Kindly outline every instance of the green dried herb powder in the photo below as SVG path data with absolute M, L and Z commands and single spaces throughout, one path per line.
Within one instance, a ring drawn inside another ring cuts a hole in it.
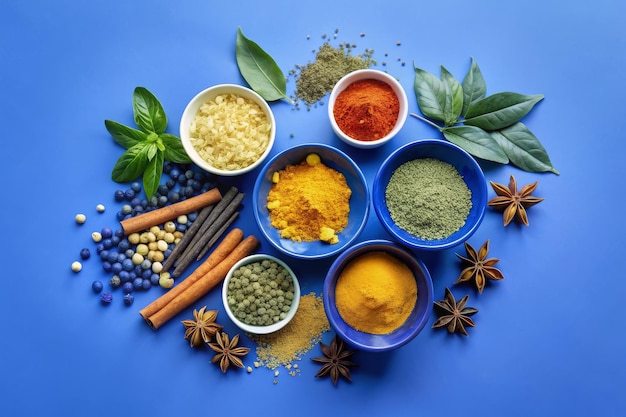
M 400 228 L 414 235 L 427 240 L 443 239 L 458 231 L 464 224 L 472 206 L 471 193 L 462 177 L 452 165 L 434 158 L 419 158 L 407 162 L 399 166 L 393 173 L 385 190 L 386 204 L 392 219 Z
M 356 70 L 368 68 L 376 62 L 372 58 L 373 51 L 367 48 L 364 54 L 357 55 L 349 55 L 353 46 L 341 44 L 336 48 L 326 42 L 319 49 L 316 55 L 315 61 L 311 62 L 304 66 L 296 66 L 296 69 L 290 73 L 296 77 L 296 85 L 294 101 L 303 101 L 309 108 L 324 97 L 344 75 Z

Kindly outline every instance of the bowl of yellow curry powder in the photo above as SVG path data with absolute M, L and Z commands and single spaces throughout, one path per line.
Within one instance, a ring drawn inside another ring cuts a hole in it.
M 385 240 L 369 240 L 353 246 L 341 254 L 330 267 L 324 282 L 323 291 L 324 307 L 331 327 L 340 338 L 355 349 L 373 352 L 382 352 L 400 348 L 414 339 L 427 324 L 432 310 L 433 298 L 433 286 L 429 272 L 423 262 L 397 243 Z
M 366 180 L 361 170 L 352 159 L 340 150 L 325 144 L 312 143 L 294 146 L 279 153 L 266 163 L 257 177 L 253 192 L 253 205 L 255 218 L 264 237 L 277 249 L 283 253 L 301 259 L 316 259 L 328 257 L 341 252 L 353 243 L 365 226 L 369 211 L 369 194 Z

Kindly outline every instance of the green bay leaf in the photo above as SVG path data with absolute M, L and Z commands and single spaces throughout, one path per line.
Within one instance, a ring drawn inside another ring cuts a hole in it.
M 544 96 L 540 94 L 532 95 L 526 95 L 510 92 L 496 93 L 474 102 L 468 109 L 465 115 L 464 124 L 469 125 L 476 126 L 488 131 L 501 129 L 511 125 L 519 121 L 530 112 L 536 103 L 542 100 Z
M 463 104 L 462 115 L 465 116 L 470 106 L 475 102 L 485 97 L 487 89 L 486 84 L 481 71 L 474 59 L 472 57 L 470 67 L 463 80 L 462 85 L 464 97 Z
M 547 152 L 543 146 L 533 133 L 522 123 L 520 122 L 501 130 L 490 132 L 490 134 L 507 155 L 511 163 L 526 171 L 533 172 L 552 172 L 558 175 L 559 173 L 553 166 Z
M 444 86 L 446 93 L 446 101 L 444 109 L 444 122 L 445 126 L 451 126 L 455 124 L 460 116 L 463 108 L 464 95 L 462 86 L 456 79 L 445 67 L 441 66 L 441 80 Z
M 503 164 L 509 163 L 508 157 L 489 133 L 475 126 L 453 126 L 443 128 L 442 132 L 445 138 L 451 142 L 457 145 L 472 155 L 482 159 Z
M 444 84 L 439 78 L 428 72 L 419 68 L 415 68 L 414 88 L 420 110 L 426 117 L 439 121 L 445 122 L 446 92 L 446 88 Z
M 251 88 L 267 101 L 275 101 L 281 99 L 285 99 L 290 101 L 286 94 L 286 79 L 282 71 L 273 58 L 256 43 L 245 36 L 240 28 L 238 28 L 236 42 L 236 59 L 241 74 Z

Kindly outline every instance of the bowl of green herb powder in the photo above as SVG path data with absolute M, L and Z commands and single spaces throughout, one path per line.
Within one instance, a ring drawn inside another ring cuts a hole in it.
M 396 241 L 414 249 L 437 250 L 453 247 L 464 242 L 477 230 L 484 216 L 487 199 L 487 184 L 482 170 L 474 158 L 461 148 L 449 142 L 439 139 L 426 139 L 412 142 L 400 147 L 385 159 L 376 173 L 372 188 L 372 199 L 376 213 L 383 226 Z
M 270 255 L 262 254 L 255 254 L 242 259 L 231 268 L 224 280 L 222 290 L 223 305 L 228 316 L 235 325 L 245 332 L 255 334 L 268 334 L 279 330 L 288 324 L 295 315 L 299 305 L 300 295 L 300 287 L 295 274 L 289 266 L 281 260 Z

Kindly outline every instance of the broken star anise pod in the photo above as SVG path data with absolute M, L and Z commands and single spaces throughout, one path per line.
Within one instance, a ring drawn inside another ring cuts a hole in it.
M 218 312 L 217 310 L 212 310 L 206 311 L 206 305 L 198 311 L 194 309 L 193 314 L 193 320 L 183 320 L 182 323 L 186 329 L 184 337 L 185 339 L 189 339 L 191 347 L 199 347 L 203 345 L 203 343 L 208 343 L 212 340 L 216 333 L 222 329 L 222 326 L 215 322 Z
M 239 341 L 239 334 L 235 335 L 230 341 L 228 335 L 224 332 L 217 332 L 215 337 L 217 342 L 207 344 L 208 346 L 216 352 L 215 356 L 211 359 L 211 363 L 215 363 L 219 362 L 220 368 L 223 373 L 226 373 L 230 365 L 233 365 L 240 368 L 244 367 L 241 357 L 247 355 L 250 349 L 246 347 L 241 347 L 237 346 Z
M 465 266 L 459 277 L 453 284 L 456 284 L 473 280 L 479 292 L 482 293 L 487 280 L 500 280 L 504 279 L 502 272 L 494 266 L 500 260 L 496 258 L 487 258 L 489 250 L 489 241 L 487 239 L 477 252 L 469 243 L 465 242 L 464 244 L 467 255 L 467 257 L 456 254 L 463 262 Z
M 323 364 L 322 366 L 316 374 L 315 377 L 324 377 L 329 376 L 335 386 L 341 376 L 350 382 L 351 380 L 350 368 L 358 366 L 356 364 L 349 360 L 349 358 L 354 352 L 346 349 L 343 341 L 336 335 L 335 335 L 329 346 L 321 342 L 319 343 L 321 351 L 325 355 L 321 357 L 312 358 L 313 361 Z
M 449 288 L 445 288 L 445 299 L 434 303 L 442 312 L 431 328 L 436 328 L 447 327 L 448 333 L 459 333 L 468 336 L 466 326 L 475 327 L 475 324 L 469 316 L 476 314 L 478 310 L 471 307 L 466 307 L 467 300 L 469 299 L 469 295 L 466 295 L 457 302 Z
M 492 187 L 498 196 L 488 201 L 488 205 L 498 210 L 503 211 L 504 226 L 506 226 L 514 219 L 528 226 L 529 224 L 526 210 L 545 199 L 536 197 L 531 195 L 538 185 L 538 181 L 524 186 L 518 192 L 517 187 L 517 182 L 512 174 L 508 186 L 490 181 Z

